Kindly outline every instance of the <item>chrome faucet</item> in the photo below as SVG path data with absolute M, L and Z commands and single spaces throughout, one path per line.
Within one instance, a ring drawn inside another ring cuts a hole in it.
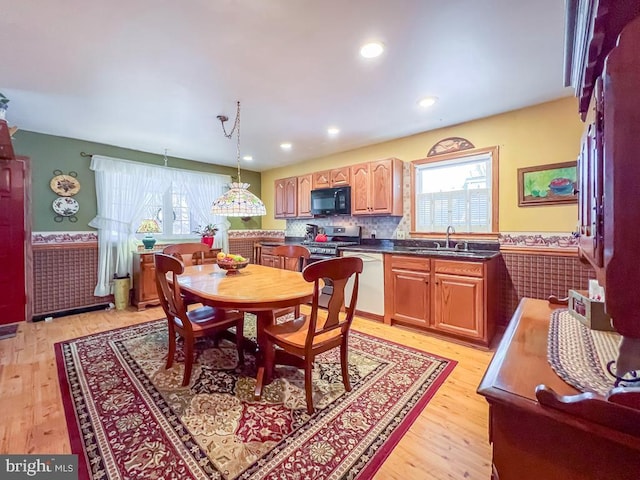
M 446 248 L 449 249 L 450 247 L 450 235 L 451 233 L 455 233 L 455 230 L 453 226 L 449 225 L 446 230 Z

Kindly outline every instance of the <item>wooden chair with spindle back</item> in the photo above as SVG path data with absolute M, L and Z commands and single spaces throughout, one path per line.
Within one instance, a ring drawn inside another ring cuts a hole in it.
M 287 352 L 303 359 L 305 374 L 305 389 L 308 414 L 314 413 L 312 390 L 312 368 L 316 355 L 339 346 L 343 382 L 346 392 L 351 390 L 348 369 L 348 335 L 356 307 L 359 283 L 359 275 L 363 269 L 363 260 L 357 257 L 338 257 L 312 263 L 305 268 L 302 273 L 306 281 L 314 282 L 314 291 L 311 309 L 311 313 L 281 324 L 270 325 L 264 330 L 267 346 L 265 353 L 265 367 L 270 373 L 273 369 L 275 356 L 274 344 Z M 321 291 L 321 281 L 324 277 L 333 280 L 333 291 L 329 300 L 325 317 L 319 318 L 319 299 Z M 345 291 L 349 278 L 355 275 L 349 304 L 345 309 L 347 314 L 340 314 L 345 300 Z
M 299 245 L 282 245 L 274 248 L 271 254 L 279 257 L 279 268 L 295 271 L 301 271 L 305 267 L 310 256 L 310 252 L 306 247 Z M 291 307 L 278 309 L 274 310 L 274 319 L 278 319 L 287 315 L 294 314 L 295 318 L 299 316 L 299 306 L 295 307 Z
M 244 346 L 243 329 L 244 316 L 241 312 L 206 306 L 188 311 L 183 299 L 177 277 L 184 272 L 184 264 L 178 259 L 167 254 L 155 253 L 154 258 L 156 278 L 156 285 L 162 307 L 167 317 L 169 338 L 169 344 L 166 368 L 170 368 L 173 363 L 176 347 L 176 332 L 184 339 L 185 368 L 182 385 L 187 386 L 190 380 L 194 358 L 194 348 L 196 339 L 216 334 L 224 331 L 231 327 L 235 327 L 235 333 L 239 364 L 244 364 L 243 344 Z M 166 275 L 172 277 L 170 285 Z
M 209 246 L 202 243 L 197 243 L 182 243 L 169 245 L 164 248 L 162 253 L 173 256 L 182 261 L 185 266 L 188 266 L 196 264 L 202 264 L 204 260 L 204 255 L 211 250 Z

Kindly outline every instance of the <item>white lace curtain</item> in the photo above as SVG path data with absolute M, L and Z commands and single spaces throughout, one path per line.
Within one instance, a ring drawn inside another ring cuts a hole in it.
M 98 239 L 99 255 L 97 284 L 94 291 L 95 296 L 105 296 L 111 293 L 111 283 L 114 276 L 123 277 L 131 273 L 132 259 L 138 243 L 134 234 L 142 218 L 145 205 L 155 195 L 161 195 L 174 183 L 182 185 L 188 193 L 188 200 L 192 215 L 200 224 L 218 223 L 221 228 L 216 240 L 222 249 L 228 246 L 227 230 L 229 225 L 224 217 L 217 217 L 210 214 L 210 207 L 213 200 L 223 193 L 225 186 L 230 180 L 229 176 L 195 172 L 156 166 L 124 160 L 93 155 L 90 169 L 95 170 L 97 203 L 97 216 L 88 224 L 98 230 Z

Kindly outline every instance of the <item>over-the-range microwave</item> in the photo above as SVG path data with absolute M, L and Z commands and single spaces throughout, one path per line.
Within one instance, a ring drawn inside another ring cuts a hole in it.
M 311 213 L 314 215 L 351 215 L 351 186 L 345 186 L 343 187 L 318 189 L 311 191 Z

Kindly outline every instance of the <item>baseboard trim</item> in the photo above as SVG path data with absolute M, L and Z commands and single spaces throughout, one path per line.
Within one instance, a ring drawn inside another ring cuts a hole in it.
M 37 315 L 32 316 L 32 322 L 37 322 L 42 321 L 49 317 L 54 318 L 71 315 L 77 314 L 106 309 L 110 305 L 107 303 L 102 304 L 98 304 L 90 306 L 78 308 L 55 312 Z

